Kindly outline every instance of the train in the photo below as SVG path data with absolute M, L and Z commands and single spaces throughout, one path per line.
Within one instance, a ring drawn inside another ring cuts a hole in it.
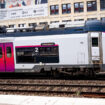
M 105 70 L 105 24 L 102 23 L 104 22 L 95 21 L 97 22 L 85 22 L 85 26 L 73 27 L 66 27 L 68 28 L 63 27 L 55 29 L 45 29 L 38 31 L 24 32 L 20 32 L 15 30 L 15 32 L 10 32 L 8 33 L 4 31 L 1 31 L 0 36 L 0 73 L 36 73 L 47 72 L 58 75 L 59 74 L 70 74 L 82 72 L 84 74 L 88 74 L 90 75 L 101 72 Z

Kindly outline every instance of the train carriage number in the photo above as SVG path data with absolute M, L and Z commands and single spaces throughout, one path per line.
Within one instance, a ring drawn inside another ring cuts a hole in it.
M 39 51 L 38 47 L 35 47 L 35 53 L 38 53 Z

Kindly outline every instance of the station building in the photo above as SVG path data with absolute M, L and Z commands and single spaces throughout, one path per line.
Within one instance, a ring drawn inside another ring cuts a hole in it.
M 9 27 L 29 27 L 34 26 L 40 24 L 45 24 L 58 23 L 74 21 L 79 21 L 94 20 L 98 20 L 105 21 L 105 0 L 47 0 L 16 0 L 16 2 L 14 3 L 15 0 L 1 0 L 0 3 L 0 25 L 5 25 Z

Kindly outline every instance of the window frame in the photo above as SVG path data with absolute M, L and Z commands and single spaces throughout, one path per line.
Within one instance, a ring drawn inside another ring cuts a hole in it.
M 100 0 L 100 10 L 105 10 L 105 0 Z
M 74 3 L 74 13 L 77 13 L 84 12 L 84 2 L 78 2 Z M 82 5 L 81 6 L 81 4 L 82 4 Z
M 69 3 L 67 4 L 62 4 L 62 14 L 70 14 L 71 12 L 71 4 Z M 63 7 L 64 6 L 66 7 Z
M 50 5 L 50 15 L 58 15 L 59 13 L 59 5 Z
M 97 11 L 97 2 L 95 1 L 87 1 L 87 12 L 96 11 Z M 88 6 L 91 5 L 91 7 Z M 94 3 L 96 4 L 93 4 Z M 92 9 L 89 9 L 90 8 Z

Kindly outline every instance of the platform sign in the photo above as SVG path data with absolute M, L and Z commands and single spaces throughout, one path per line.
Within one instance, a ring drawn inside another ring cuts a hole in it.
M 7 8 L 4 8 L 0 9 L 0 18 L 1 22 L 3 20 L 8 20 L 22 18 L 31 18 L 43 16 L 48 16 L 48 7 L 47 0 L 6 0 L 5 7 Z

